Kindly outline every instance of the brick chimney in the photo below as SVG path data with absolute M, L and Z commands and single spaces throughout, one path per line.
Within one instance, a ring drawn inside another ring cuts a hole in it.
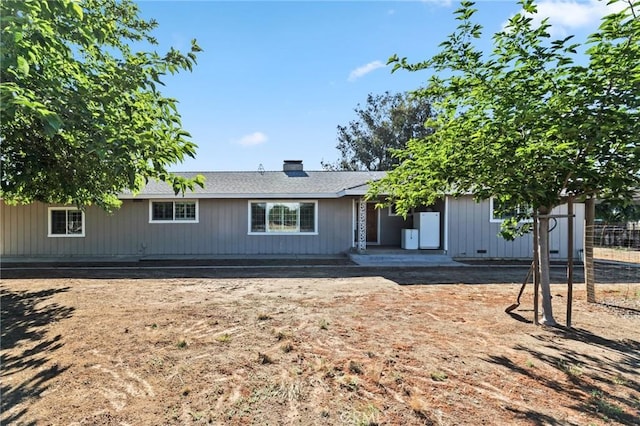
M 286 172 L 303 171 L 303 161 L 301 160 L 284 160 L 283 167 L 283 171 Z

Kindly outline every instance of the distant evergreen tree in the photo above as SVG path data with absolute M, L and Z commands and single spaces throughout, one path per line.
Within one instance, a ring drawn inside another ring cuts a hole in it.
M 368 94 L 365 107 L 359 105 L 354 110 L 359 118 L 353 121 L 346 126 L 338 126 L 338 143 L 336 147 L 340 152 L 341 158 L 335 163 L 322 163 L 323 168 L 329 170 L 359 170 L 382 171 L 389 170 L 398 163 L 391 153 L 395 149 L 403 149 L 409 140 L 423 138 L 431 132 L 424 124 L 431 115 L 430 103 L 424 98 L 415 97 L 408 93 L 391 94 L 387 92 L 381 95 Z

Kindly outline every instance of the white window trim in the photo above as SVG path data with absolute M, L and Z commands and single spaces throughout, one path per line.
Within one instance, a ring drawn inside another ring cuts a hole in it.
M 301 236 L 318 235 L 318 225 L 319 209 L 318 200 L 308 200 L 292 199 L 286 200 L 248 200 L 248 214 L 247 223 L 248 235 L 277 236 L 287 235 L 292 236 Z M 252 220 L 251 213 L 251 205 L 254 203 L 265 203 L 269 204 L 288 203 L 310 203 L 314 204 L 314 232 L 252 232 L 251 229 Z
M 199 223 L 199 199 L 149 199 L 149 224 L 188 224 Z M 158 202 L 173 202 L 174 216 L 175 218 L 175 203 L 190 202 L 195 202 L 195 220 L 185 220 L 181 219 L 167 220 L 153 220 L 153 203 Z
M 505 221 L 507 219 L 501 218 L 495 218 L 494 215 L 494 202 L 495 198 L 491 197 L 489 200 L 490 204 L 489 215 L 490 223 L 501 223 Z M 532 222 L 532 219 L 528 219 L 524 220 L 520 220 L 519 223 L 525 223 Z M 519 211 L 519 207 L 518 205 L 518 209 Z
M 397 204 L 393 203 L 392 204 L 388 206 L 388 216 L 391 217 L 400 217 L 403 215 L 398 214 L 395 209 L 396 205 Z M 412 208 L 407 212 L 407 217 L 413 214 L 415 210 L 416 209 Z
M 48 237 L 58 238 L 59 237 L 66 238 L 85 237 L 86 228 L 85 212 L 74 207 L 49 207 L 47 212 L 48 220 Z M 52 211 L 80 211 L 82 220 L 82 233 L 78 234 L 52 234 L 52 223 L 51 219 L 52 215 Z

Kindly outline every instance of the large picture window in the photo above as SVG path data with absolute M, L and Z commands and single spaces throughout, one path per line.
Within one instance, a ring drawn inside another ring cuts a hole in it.
M 532 214 L 532 208 L 527 205 L 511 205 L 503 203 L 498 200 L 494 198 L 490 198 L 490 222 L 501 222 L 507 219 L 521 215 L 526 214 Z
M 298 202 L 283 201 L 279 202 L 249 202 L 250 217 L 249 232 L 254 233 L 302 234 L 311 234 L 317 232 L 316 215 L 317 202 L 313 201 Z
M 85 216 L 84 212 L 76 208 L 62 207 L 52 207 L 48 209 L 48 237 L 85 237 Z
M 198 223 L 198 204 L 197 200 L 182 200 L 178 201 L 150 201 L 150 223 L 172 223 L 177 222 Z

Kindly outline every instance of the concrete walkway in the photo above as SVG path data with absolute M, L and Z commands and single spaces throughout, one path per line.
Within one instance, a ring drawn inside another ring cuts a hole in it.
M 112 267 L 117 268 L 130 267 L 257 267 L 314 266 L 417 267 L 460 267 L 469 265 L 455 261 L 446 254 L 422 251 L 411 251 L 395 249 L 386 249 L 377 247 L 360 253 L 353 252 L 336 255 L 187 255 L 181 256 L 177 255 L 80 257 L 50 257 L 18 258 L 4 257 L 0 259 L 0 268 L 5 269 L 22 268 L 71 267 Z
M 349 253 L 348 256 L 353 262 L 361 266 L 393 267 L 398 266 L 425 267 L 464 267 L 469 265 L 454 261 L 450 256 L 442 254 L 432 254 L 426 255 L 404 254 L 392 253 L 394 254 L 374 253 Z

